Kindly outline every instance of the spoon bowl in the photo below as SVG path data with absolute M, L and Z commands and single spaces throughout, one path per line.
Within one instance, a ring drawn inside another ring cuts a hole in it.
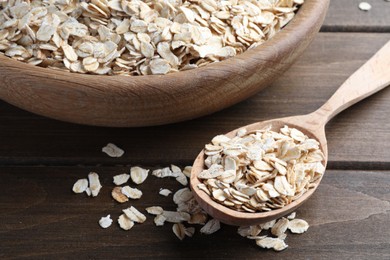
M 309 137 L 317 140 L 324 155 L 324 159 L 322 163 L 326 169 L 328 155 L 327 142 L 325 132 L 325 126 L 327 122 L 339 113 L 350 106 L 390 85 L 390 41 L 368 61 L 346 80 L 329 100 L 317 110 L 312 113 L 308 114 L 269 120 L 255 123 L 233 130 L 225 135 L 229 137 L 234 137 L 239 129 L 244 128 L 249 132 L 270 127 L 270 130 L 277 132 L 285 125 L 299 130 Z M 193 164 L 190 181 L 190 186 L 193 192 L 195 198 L 199 204 L 208 214 L 224 223 L 239 226 L 248 226 L 263 223 L 283 216 L 292 212 L 304 203 L 316 190 L 323 176 L 313 182 L 313 187 L 307 190 L 301 197 L 282 208 L 264 212 L 252 213 L 236 211 L 225 206 L 215 201 L 207 194 L 197 187 L 201 183 L 197 176 L 205 169 L 205 155 L 203 150 L 197 157 Z

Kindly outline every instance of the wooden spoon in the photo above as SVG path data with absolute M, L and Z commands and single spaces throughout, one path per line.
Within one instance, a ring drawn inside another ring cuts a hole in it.
M 316 111 L 310 114 L 269 120 L 248 125 L 243 127 L 250 131 L 271 127 L 271 130 L 279 132 L 279 129 L 286 125 L 298 129 L 310 137 L 318 140 L 321 148 L 325 156 L 324 165 L 326 167 L 328 156 L 327 142 L 325 134 L 325 126 L 327 122 L 340 112 L 374 93 L 378 92 L 390 84 L 390 40 L 369 60 L 353 74 L 348 78 L 328 101 Z M 190 186 L 196 199 L 200 205 L 208 214 L 224 223 L 233 225 L 244 226 L 257 224 L 269 221 L 283 216 L 293 211 L 309 198 L 313 194 L 322 178 L 315 182 L 315 187 L 309 190 L 297 200 L 280 209 L 273 210 L 268 212 L 254 213 L 248 213 L 236 211 L 226 207 L 214 201 L 204 192 L 196 187 L 200 182 L 197 176 L 205 168 L 204 161 L 205 157 L 204 150 L 198 156 L 195 161 L 191 173 Z M 237 129 L 225 134 L 230 137 L 234 137 L 239 129 Z

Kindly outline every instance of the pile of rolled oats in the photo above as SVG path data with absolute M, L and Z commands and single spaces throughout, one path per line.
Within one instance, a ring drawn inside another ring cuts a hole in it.
M 306 191 L 316 186 L 315 182 L 324 174 L 325 168 L 323 164 L 324 156 L 319 147 L 318 141 L 310 138 L 295 128 L 284 126 L 278 133 L 268 129 L 255 131 L 247 133 L 245 129 L 240 129 L 235 137 L 231 138 L 224 135 L 219 135 L 213 138 L 211 143 L 205 146 L 206 157 L 205 162 L 207 169 L 198 174 L 198 178 L 203 182 L 196 187 L 208 194 L 212 199 L 221 204 L 238 211 L 249 212 L 263 212 L 281 208 L 300 198 Z
M 234 56 L 256 46 L 269 39 L 292 19 L 299 5 L 303 4 L 304 0 L 141 0 L 39 0 L 35 1 L 25 0 L 0 0 L 0 52 L 11 58 L 34 65 L 65 70 L 73 72 L 114 75 L 138 75 L 161 74 L 196 68 Z

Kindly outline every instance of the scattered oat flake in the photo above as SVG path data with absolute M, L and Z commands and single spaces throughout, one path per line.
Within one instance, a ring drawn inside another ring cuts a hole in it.
M 164 210 L 163 209 L 162 207 L 158 206 L 152 206 L 147 208 L 146 207 L 146 211 L 150 214 L 154 215 L 158 215 L 162 214 Z
M 151 174 L 159 178 L 174 177 L 178 177 L 178 175 L 176 173 L 172 172 L 170 168 L 168 167 L 164 167 L 166 168 L 158 169 L 154 170 Z
M 164 216 L 166 220 L 165 221 L 173 223 L 188 222 L 191 218 L 190 214 L 186 212 L 168 211 L 163 210 L 162 216 Z
M 177 181 L 184 186 L 187 186 L 188 184 L 188 180 L 186 176 L 185 177 L 184 173 L 181 172 L 177 174 L 180 176 L 176 177 L 176 179 Z
M 178 166 L 172 165 L 171 166 L 171 170 L 173 174 L 177 175 L 176 180 L 184 186 L 186 186 L 188 185 L 188 181 L 186 176 L 181 170 Z
M 271 228 L 275 225 L 276 220 L 271 220 L 271 221 L 261 224 L 260 225 L 261 228 L 265 230 L 267 230 Z
M 156 226 L 163 226 L 166 220 L 166 217 L 162 215 L 158 215 L 154 218 L 154 222 Z
M 291 220 L 295 218 L 296 216 L 296 212 L 292 212 L 291 214 L 287 216 L 287 219 Z
M 74 193 L 82 193 L 87 190 L 88 186 L 88 180 L 86 179 L 80 179 L 78 180 L 77 180 L 75 184 L 74 184 L 72 189 Z
M 170 195 L 170 194 L 173 192 L 168 189 L 160 189 L 159 194 L 163 196 L 167 196 L 166 197 Z
M 286 239 L 287 235 L 286 233 L 283 233 L 279 235 L 278 238 L 284 240 Z
M 195 228 L 193 227 L 187 227 L 186 226 L 185 231 L 186 236 L 191 237 L 195 234 Z
M 201 228 L 200 233 L 208 235 L 214 233 L 220 229 L 220 224 L 219 220 L 215 219 L 211 219 Z
M 134 222 L 129 219 L 126 215 L 127 214 L 123 214 L 119 216 L 118 221 L 119 226 L 124 230 L 129 230 L 134 226 Z
M 112 143 L 108 143 L 105 147 L 102 148 L 102 152 L 106 153 L 108 156 L 113 157 L 120 157 L 124 154 L 124 150 L 123 150 Z
M 277 236 L 277 237 L 285 233 L 289 225 L 289 220 L 286 218 L 282 218 L 278 220 L 271 229 L 271 233 L 275 236 Z
M 132 188 L 129 186 L 124 186 L 123 188 L 122 186 L 121 192 L 126 196 L 131 199 L 139 199 L 141 198 L 143 194 L 142 191 L 136 188 Z
M 113 177 L 113 180 L 114 184 L 119 185 L 121 185 L 125 183 L 129 180 L 130 176 L 129 174 L 123 173 L 124 174 L 117 175 Z
M 88 174 L 89 184 L 89 188 L 93 197 L 95 197 L 99 194 L 100 190 L 102 187 L 100 183 L 99 176 L 97 173 L 93 172 L 92 172 Z
M 188 178 L 192 177 L 191 176 L 192 166 L 186 166 L 183 171 L 183 174 Z
M 183 240 L 185 236 L 185 228 L 183 224 L 179 223 L 175 223 L 175 225 L 174 223 L 172 229 L 175 235 L 181 240 Z
M 186 202 L 193 198 L 193 194 L 189 188 L 187 187 L 186 187 L 177 191 L 173 196 L 173 200 L 175 204 L 179 204 L 183 202 Z
M 299 219 L 294 219 L 289 222 L 288 228 L 292 233 L 296 233 L 298 234 L 306 232 L 309 227 L 309 225 L 305 220 Z
M 105 229 L 106 228 L 110 227 L 113 221 L 114 220 L 112 220 L 110 215 L 105 216 L 107 217 L 102 217 L 99 221 L 99 225 L 103 228 Z
M 272 248 L 276 251 L 281 251 L 287 248 L 288 247 L 282 239 L 269 237 L 267 237 L 260 239 L 256 240 L 256 244 L 261 247 L 264 248 L 268 248 L 266 249 Z
M 148 176 L 149 170 L 141 168 L 142 167 L 135 166 L 137 167 L 131 167 L 130 172 L 131 178 L 133 182 L 137 184 L 141 184 L 145 181 Z
M 118 202 L 120 203 L 124 203 L 128 201 L 128 197 L 124 194 L 122 192 L 122 187 L 116 187 L 112 190 L 111 194 L 114 199 Z
M 146 216 L 144 215 L 135 208 L 135 207 L 132 206 L 128 208 L 123 210 L 123 211 L 130 220 L 138 223 L 142 223 L 146 221 Z
M 360 2 L 359 5 L 359 9 L 363 11 L 368 11 L 372 8 L 371 4 L 370 4 L 366 2 Z
M 262 231 L 261 227 L 257 225 L 252 225 L 254 226 L 243 226 L 238 228 L 237 233 L 240 235 L 244 237 L 249 237 L 247 236 L 253 237 L 257 236 Z
M 92 194 L 91 190 L 88 186 L 88 189 L 87 187 L 85 191 L 87 195 L 87 196 L 91 196 Z

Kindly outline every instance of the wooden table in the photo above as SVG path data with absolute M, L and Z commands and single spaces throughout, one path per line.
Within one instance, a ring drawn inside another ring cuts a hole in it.
M 173 164 L 183 166 L 190 165 L 204 144 L 213 136 L 246 124 L 271 118 L 307 113 L 313 111 L 329 98 L 342 82 L 390 39 L 390 3 L 382 0 L 369 1 L 373 7 L 368 13 L 358 10 L 358 0 L 332 0 L 329 12 L 322 31 L 297 63 L 270 87 L 246 101 L 213 115 L 182 123 L 164 126 L 132 129 L 118 129 L 84 126 L 60 122 L 28 113 L 0 101 L 0 258 L 27 257 L 53 259 L 57 258 L 98 259 L 140 257 L 151 258 L 221 258 L 360 259 L 390 259 L 390 87 L 342 113 L 328 124 L 327 129 L 329 144 L 329 166 L 321 185 L 314 196 L 296 212 L 298 216 L 308 221 L 312 225 L 306 233 L 299 235 L 289 234 L 286 241 L 290 248 L 280 253 L 264 250 L 236 234 L 236 228 L 224 225 L 221 230 L 210 236 L 201 235 L 198 228 L 194 237 L 179 241 L 172 232 L 171 223 L 161 227 L 154 226 L 151 216 L 143 225 L 137 225 L 128 232 L 122 230 L 115 224 L 105 231 L 98 226 L 98 218 L 110 214 L 115 221 L 123 209 L 131 204 L 140 209 L 153 205 L 160 205 L 167 209 L 176 209 L 170 197 L 166 198 L 157 194 L 160 188 L 180 189 L 180 184 L 173 180 L 162 180 L 151 176 L 139 187 L 145 194 L 141 200 L 122 205 L 115 202 L 110 195 L 113 175 L 128 172 L 130 166 L 139 165 L 152 169 Z M 86 176 L 91 171 L 99 172 L 104 187 L 98 197 L 94 198 L 72 194 L 71 187 L 75 181 Z M 120 158 L 108 158 L 100 149 L 109 142 L 115 143 L 127 152 Z

